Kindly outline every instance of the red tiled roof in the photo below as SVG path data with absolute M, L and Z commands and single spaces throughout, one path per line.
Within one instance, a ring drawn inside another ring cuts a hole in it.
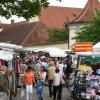
M 85 21 L 91 22 L 93 19 L 94 14 L 95 10 L 99 10 L 98 9 L 100 10 L 100 2 L 97 0 L 88 0 L 86 5 L 82 12 L 81 12 L 79 16 L 77 16 L 73 21 L 72 19 L 71 23 L 83 22 L 87 22 Z
M 7 24 L 1 23 L 0 26 L 0 28 L 4 29 L 2 30 L 7 30 L 13 26 L 12 24 Z
M 23 21 L 21 21 L 13 24 L 26 24 L 30 22 L 27 20 Z
M 49 6 L 49 7 L 45 9 L 43 8 L 42 7 L 41 14 L 39 17 L 39 20 L 43 23 L 49 28 L 63 28 L 64 27 L 64 23 L 68 18 L 69 21 L 75 18 L 76 16 L 76 15 L 80 14 L 80 13 L 82 9 L 80 8 L 76 8 L 62 7 L 53 6 Z
M 11 24 L 7 24 L 3 23 L 0 24 L 0 28 L 2 28 L 4 30 L 8 30 L 8 29 L 13 27 L 13 26 L 17 24 L 17 25 L 20 24 L 18 25 L 22 24 L 26 24 L 30 22 L 28 21 L 22 21 L 15 23 Z
M 32 46 L 38 44 L 45 43 L 48 39 L 48 34 L 50 34 L 46 31 L 47 27 L 39 21 L 37 22 L 28 23 L 22 24 L 11 24 L 11 27 L 6 30 L 1 31 L 0 34 L 0 42 L 4 42 L 11 41 L 9 42 L 15 44 L 19 45 L 28 46 Z

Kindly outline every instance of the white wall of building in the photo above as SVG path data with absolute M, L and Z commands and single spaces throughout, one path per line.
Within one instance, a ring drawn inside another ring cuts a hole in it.
M 53 44 L 41 45 L 30 47 L 24 47 L 27 48 L 33 49 L 38 48 L 44 48 L 51 47 L 55 47 L 60 49 L 64 49 L 64 50 L 68 48 L 68 44 L 66 43 L 56 43 L 58 44 Z
M 76 35 L 76 33 L 80 31 L 80 30 L 84 25 L 84 23 L 73 23 L 75 24 L 70 24 L 69 27 L 69 48 L 72 48 L 73 46 L 76 42 L 76 40 L 74 39 Z

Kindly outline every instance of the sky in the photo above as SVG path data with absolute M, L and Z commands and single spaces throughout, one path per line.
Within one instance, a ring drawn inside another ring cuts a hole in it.
M 83 8 L 88 0 L 62 0 L 60 3 L 59 0 L 48 0 L 50 3 L 50 5 L 63 6 L 68 7 L 72 7 Z
M 87 2 L 87 0 L 62 0 L 62 2 L 59 2 L 59 0 L 48 0 L 50 3 L 50 5 L 55 6 L 61 6 L 66 7 L 70 7 L 83 8 Z M 8 20 L 7 21 L 4 17 L 0 17 L 0 22 L 9 24 L 10 22 L 11 24 L 11 19 L 14 19 L 16 21 L 14 22 L 24 21 L 25 19 L 21 17 L 22 18 L 18 18 L 17 16 L 12 16 L 12 18 L 11 18 Z

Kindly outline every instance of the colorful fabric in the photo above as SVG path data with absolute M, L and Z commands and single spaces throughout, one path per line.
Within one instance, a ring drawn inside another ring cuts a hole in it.
M 11 76 L 12 80 L 11 85 L 11 92 L 15 97 L 17 92 L 16 80 L 15 73 L 13 72 L 11 72 Z
M 78 69 L 82 72 L 84 72 L 88 71 L 88 66 L 84 65 L 80 65 Z
M 92 76 L 88 75 L 87 74 L 86 80 L 91 80 L 92 78 Z
M 16 74 L 19 73 L 20 73 L 20 60 L 18 58 L 14 58 L 16 59 L 13 59 L 14 66 L 14 70 Z

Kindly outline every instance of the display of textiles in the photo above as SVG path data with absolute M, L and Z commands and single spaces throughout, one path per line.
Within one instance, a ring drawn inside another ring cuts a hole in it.
M 16 96 L 17 92 L 16 79 L 15 74 L 12 70 L 11 75 L 12 79 L 11 86 L 11 94 L 15 96 Z
M 74 79 L 72 84 L 70 85 L 70 89 L 72 97 L 76 99 L 74 100 L 100 100 L 100 76 L 96 75 L 92 75 L 88 76 L 88 72 L 86 75 L 86 73 L 82 73 L 78 72 L 77 73 Z
M 9 81 L 7 77 L 3 71 L 0 71 L 0 91 L 8 92 L 8 88 L 10 91 Z
M 16 74 L 20 73 L 20 62 L 19 58 L 14 58 L 13 61 L 14 70 Z

